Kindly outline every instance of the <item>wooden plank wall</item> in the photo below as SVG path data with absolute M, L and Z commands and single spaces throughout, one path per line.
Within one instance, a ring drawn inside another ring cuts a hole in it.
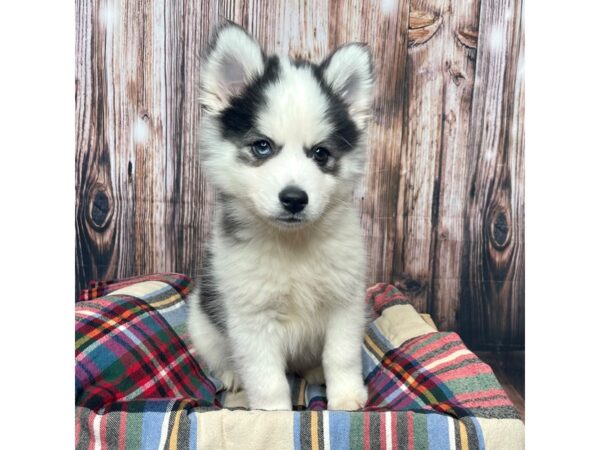
M 277 2 L 246 0 L 186 2 L 127 0 L 76 0 L 76 191 L 76 266 L 77 292 L 91 279 L 109 279 L 160 271 L 174 271 L 193 274 L 199 266 L 203 243 L 208 234 L 214 198 L 198 164 L 196 150 L 200 109 L 196 98 L 202 53 L 212 29 L 226 18 L 246 27 L 268 51 L 319 60 L 339 44 L 356 40 L 371 44 L 377 75 L 373 121 L 370 131 L 370 167 L 356 196 L 371 260 L 369 280 L 392 282 L 410 294 L 418 310 L 430 312 L 441 329 L 458 331 L 474 349 L 521 349 L 524 344 L 524 297 L 523 36 L 520 0 L 467 0 L 299 1 Z

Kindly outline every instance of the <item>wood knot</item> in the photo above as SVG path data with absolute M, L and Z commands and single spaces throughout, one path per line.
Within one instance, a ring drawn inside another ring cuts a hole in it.
M 88 221 L 96 231 L 102 231 L 106 229 L 112 217 L 113 210 L 110 195 L 105 186 L 97 183 L 92 189 L 89 197 L 91 200 L 88 205 Z
M 452 80 L 456 86 L 459 86 L 466 77 L 463 73 L 461 69 L 456 65 L 450 65 L 447 69 L 450 76 Z
M 491 222 L 490 223 L 490 233 L 492 245 L 498 250 L 503 250 L 507 246 L 510 241 L 510 224 L 506 212 L 502 209 L 498 209 L 493 213 Z
M 442 16 L 426 11 L 414 10 L 409 13 L 409 19 L 408 42 L 409 47 L 415 46 L 423 44 L 432 38 L 438 30 L 442 22 Z
M 423 284 L 409 276 L 409 275 L 405 273 L 400 273 L 398 279 L 393 283 L 395 287 L 410 298 L 412 298 L 422 292 L 425 286 Z
M 471 28 L 467 28 L 456 32 L 456 38 L 461 44 L 469 49 L 476 49 L 478 40 L 478 30 Z

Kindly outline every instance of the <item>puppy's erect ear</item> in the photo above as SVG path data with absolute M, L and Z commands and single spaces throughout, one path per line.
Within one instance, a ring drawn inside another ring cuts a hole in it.
M 209 113 L 218 113 L 228 106 L 232 98 L 242 93 L 245 87 L 257 78 L 261 76 L 264 70 L 264 60 L 263 53 L 258 43 L 242 28 L 233 23 L 229 22 L 217 29 L 213 37 L 209 52 L 205 59 L 203 64 L 200 85 L 200 101 Z
M 373 71 L 371 55 L 369 49 L 365 44 L 351 43 L 337 49 L 322 63 L 321 68 L 324 79 L 334 93 L 338 95 L 348 107 L 351 118 L 355 121 L 359 128 L 364 128 L 370 114 L 373 91 Z

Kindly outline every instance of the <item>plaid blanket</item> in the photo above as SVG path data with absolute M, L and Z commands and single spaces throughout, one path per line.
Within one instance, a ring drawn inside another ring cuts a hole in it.
M 158 274 L 114 282 L 95 283 L 82 293 L 76 308 L 76 446 L 81 449 L 102 448 L 137 448 L 359 449 L 443 449 L 524 448 L 524 425 L 490 368 L 469 351 L 455 333 L 439 332 L 421 318 L 403 295 L 391 285 L 378 284 L 368 289 L 367 298 L 375 317 L 365 336 L 363 347 L 363 371 L 370 397 L 363 412 L 326 411 L 325 387 L 307 384 L 303 379 L 290 376 L 295 411 L 248 411 L 243 393 L 225 393 L 219 380 L 211 377 L 194 357 L 185 329 L 186 297 L 190 290 L 190 279 L 180 274 Z

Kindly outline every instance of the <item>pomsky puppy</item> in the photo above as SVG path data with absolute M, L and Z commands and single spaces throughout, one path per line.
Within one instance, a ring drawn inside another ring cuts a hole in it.
M 217 198 L 212 234 L 189 305 L 188 333 L 201 359 L 229 390 L 245 389 L 251 409 L 291 410 L 291 393 L 285 372 L 299 373 L 312 383 L 326 383 L 329 409 L 354 410 L 363 407 L 368 397 L 361 372 L 361 345 L 366 323 L 365 305 L 366 261 L 358 213 L 353 204 L 353 191 L 362 176 L 366 161 L 365 134 L 372 104 L 373 74 L 370 52 L 364 44 L 342 45 L 319 65 L 304 61 L 266 55 L 256 41 L 241 27 L 228 22 L 215 32 L 203 64 L 200 89 L 203 110 L 200 141 L 201 162 Z

